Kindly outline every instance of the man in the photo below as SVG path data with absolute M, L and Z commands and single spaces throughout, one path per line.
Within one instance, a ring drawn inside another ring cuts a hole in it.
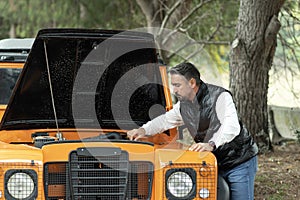
M 132 140 L 162 132 L 168 129 L 178 126 L 185 125 L 196 142 L 188 150 L 201 152 L 204 151 L 210 151 L 214 153 L 217 159 L 219 167 L 219 175 L 223 177 L 227 182 L 230 188 L 230 200 L 254 200 L 254 181 L 257 168 L 257 157 L 258 149 L 251 135 L 238 119 L 236 109 L 230 92 L 221 87 L 204 83 L 200 78 L 200 74 L 196 67 L 190 63 L 182 63 L 170 69 L 171 83 L 173 90 L 179 101 L 174 105 L 173 109 L 143 125 L 141 128 L 132 130 L 127 132 L 128 137 Z

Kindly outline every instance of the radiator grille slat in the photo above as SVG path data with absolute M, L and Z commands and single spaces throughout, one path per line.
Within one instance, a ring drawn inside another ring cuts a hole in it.
M 92 187 L 96 187 L 93 185 L 73 185 L 74 189 L 76 187 L 87 187 L 85 188 Z M 126 187 L 125 183 L 124 185 L 119 184 L 121 185 L 105 185 L 105 187 Z
M 84 169 L 73 169 L 72 172 L 92 172 L 90 171 L 95 172 L 113 172 L 116 170 L 108 169 L 86 169 L 82 168 Z M 122 171 L 126 170 L 127 172 L 128 168 L 119 168 L 118 170 Z
M 117 179 L 117 178 L 121 179 L 123 177 L 115 177 L 111 176 L 113 177 L 86 177 L 86 179 L 102 179 L 100 180 L 105 179 L 103 180 L 108 179 Z M 73 176 L 75 177 L 70 177 L 73 179 L 77 179 L 81 178 L 79 177 Z M 128 178 L 124 176 L 123 178 L 126 179 L 124 178 Z

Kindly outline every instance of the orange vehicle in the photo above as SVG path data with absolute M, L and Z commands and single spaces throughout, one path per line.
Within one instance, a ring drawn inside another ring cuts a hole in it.
M 0 199 L 86 200 L 147 199 L 156 200 L 171 199 L 175 200 L 194 199 L 217 200 L 217 164 L 215 156 L 209 152 L 195 152 L 186 150 L 186 146 L 179 142 L 180 136 L 176 128 L 139 141 L 130 141 L 126 135 L 127 130 L 138 127 L 154 117 L 173 107 L 168 86 L 166 66 L 159 64 L 153 36 L 147 33 L 128 31 L 72 29 L 44 29 L 38 33 L 3 117 L 0 129 Z
M 34 40 L 33 38 L 27 38 L 21 39 L 12 38 L 0 40 L 0 122 L 5 110 L 13 88 L 21 71 L 23 67 Z

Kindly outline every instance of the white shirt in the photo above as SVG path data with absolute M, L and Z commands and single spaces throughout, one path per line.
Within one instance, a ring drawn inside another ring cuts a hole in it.
M 238 135 L 240 131 L 240 127 L 236 110 L 232 97 L 228 92 L 222 92 L 218 98 L 216 104 L 216 113 L 221 125 L 217 132 L 213 136 L 210 140 L 214 142 L 217 148 L 222 145 L 231 141 Z M 180 126 L 184 124 L 180 111 L 180 102 L 177 102 L 172 109 L 164 114 L 159 116 L 148 122 L 142 126 L 145 130 L 147 135 L 153 135 L 175 127 Z

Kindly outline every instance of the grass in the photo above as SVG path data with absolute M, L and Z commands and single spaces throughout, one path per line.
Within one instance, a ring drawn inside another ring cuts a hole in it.
M 274 182 L 271 174 L 263 174 L 261 175 L 257 175 L 255 181 L 257 186 L 255 187 L 261 187 L 259 190 L 268 196 L 267 200 L 281 200 L 286 199 L 287 195 L 287 192 L 290 186 L 288 184 L 281 181 L 279 182 Z

